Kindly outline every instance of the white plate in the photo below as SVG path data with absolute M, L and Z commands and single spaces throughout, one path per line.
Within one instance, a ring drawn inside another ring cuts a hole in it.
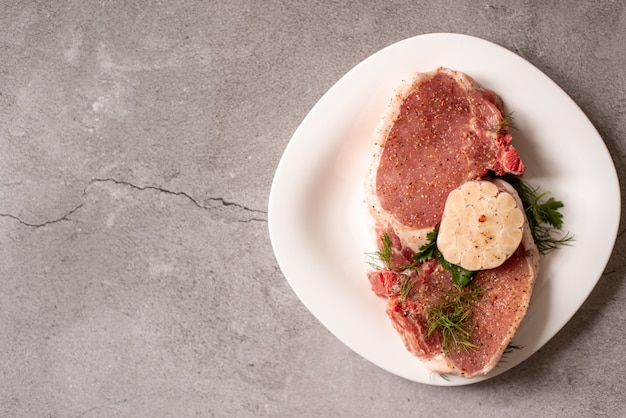
M 322 97 L 302 122 L 289 143 L 278 166 L 269 197 L 269 231 L 276 258 L 291 287 L 307 308 L 339 339 L 357 353 L 385 370 L 414 381 L 436 385 L 459 385 L 475 383 L 495 376 L 515 366 L 533 354 L 560 330 L 584 302 L 603 272 L 615 242 L 620 214 L 620 192 L 615 168 L 601 137 L 577 105 L 552 81 L 534 66 L 512 52 L 482 39 L 456 34 L 428 34 L 407 39 L 379 51 L 348 72 Z M 513 142 L 526 165 L 526 180 L 564 203 L 565 230 L 575 235 L 574 246 L 559 249 L 544 258 L 528 313 L 512 342 L 524 347 L 510 354 L 488 375 L 471 379 L 453 377 L 449 380 L 428 371 L 404 346 L 385 313 L 386 300 L 373 294 L 366 276 L 367 266 L 365 254 L 376 249 L 367 231 L 363 198 L 363 181 L 373 148 L 372 133 L 394 89 L 401 80 L 416 71 L 429 71 L 442 66 L 466 72 L 485 88 L 494 90 L 503 98 L 507 111 L 514 111 L 516 126 Z

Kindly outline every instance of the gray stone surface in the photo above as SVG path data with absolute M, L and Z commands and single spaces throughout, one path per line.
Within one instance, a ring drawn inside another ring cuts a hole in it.
M 550 76 L 581 106 L 604 138 L 623 182 L 626 144 L 626 7 L 622 1 L 545 2 L 541 1 L 231 1 L 1 1 L 0 6 L 0 417 L 112 417 L 259 416 L 276 417 L 483 416 L 618 417 L 626 415 L 625 286 L 626 242 L 621 234 L 606 270 L 590 297 L 562 331 L 527 361 L 493 380 L 464 387 L 444 388 L 412 383 L 375 367 L 337 341 L 300 303 L 277 266 L 268 236 L 267 203 L 274 170 L 294 130 L 316 101 L 348 70 L 374 52 L 401 39 L 428 32 L 458 32 L 485 38 L 518 53 Z

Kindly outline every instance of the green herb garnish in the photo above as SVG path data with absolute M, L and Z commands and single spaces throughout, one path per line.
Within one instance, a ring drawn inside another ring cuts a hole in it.
M 390 234 L 384 233 L 381 238 L 382 249 L 372 253 L 367 254 L 370 258 L 369 262 L 370 266 L 376 270 L 385 269 L 385 270 L 402 271 L 409 269 L 419 270 L 420 261 L 414 259 L 412 263 L 396 266 L 392 266 L 391 257 L 392 259 L 392 240 Z
M 512 129 L 517 130 L 514 120 L 513 113 L 512 111 L 504 116 L 502 121 L 501 121 L 493 127 L 486 130 L 494 132 L 501 133 L 505 133 Z
M 445 259 L 437 247 L 436 243 L 439 227 L 438 225 L 435 229 L 427 234 L 427 242 L 423 245 L 419 247 L 419 252 L 414 255 L 414 259 L 420 262 L 424 262 L 432 258 L 433 258 L 445 269 L 450 271 L 452 275 L 452 280 L 455 286 L 467 286 L 473 277 L 474 276 L 474 272 L 449 262 Z
M 427 242 L 419 247 L 419 252 L 414 255 L 414 259 L 415 259 L 421 262 L 424 262 L 432 258 L 435 258 L 437 253 L 439 252 L 437 248 L 436 243 L 438 232 L 438 226 L 432 231 L 426 234 Z
M 563 217 L 559 210 L 564 206 L 562 202 L 555 200 L 552 196 L 546 200 L 547 192 L 539 193 L 539 189 L 531 186 L 519 178 L 515 177 L 506 177 L 505 180 L 509 182 L 517 192 L 523 205 L 529 224 L 532 236 L 540 253 L 545 254 L 564 245 L 568 245 L 573 240 L 573 236 L 568 233 L 560 237 L 555 237 L 555 233 L 563 227 Z
M 399 274 L 400 282 L 400 289 L 399 298 L 403 303 L 408 297 L 411 291 L 414 286 L 415 282 L 412 278 L 405 274 Z
M 427 319 L 428 323 L 427 336 L 429 336 L 436 331 L 441 332 L 443 348 L 446 355 L 452 350 L 466 350 L 478 347 L 469 340 L 474 329 L 471 326 L 471 302 L 483 293 L 483 289 L 467 290 L 458 286 L 454 286 L 454 288 L 447 292 L 442 302 L 435 306 L 427 308 Z
M 391 266 L 392 244 L 391 237 L 387 232 L 381 236 L 381 240 L 382 248 L 375 252 L 367 254 L 370 258 L 369 263 L 371 267 L 377 270 L 382 269 L 391 270 Z
M 517 350 L 524 348 L 524 346 L 518 345 L 511 343 L 509 343 L 503 353 L 504 354 L 509 354 L 514 351 Z
M 437 260 L 443 268 L 451 271 L 453 283 L 458 286 L 467 286 L 474 276 L 475 272 L 466 269 L 458 265 L 452 264 L 445 260 L 442 254 L 437 250 Z
M 498 367 L 500 363 L 505 363 L 508 361 L 506 356 L 516 350 L 519 350 L 524 348 L 524 346 L 518 345 L 511 343 L 509 343 L 503 352 L 503 353 L 498 363 Z

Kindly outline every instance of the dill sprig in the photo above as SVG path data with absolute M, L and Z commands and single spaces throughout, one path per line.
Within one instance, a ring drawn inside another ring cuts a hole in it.
M 520 178 L 516 177 L 506 177 L 505 180 L 509 182 L 517 192 L 523 205 L 529 223 L 530 231 L 540 253 L 546 254 L 564 245 L 569 245 L 574 238 L 570 233 L 557 237 L 554 235 L 563 227 L 563 217 L 559 210 L 564 206 L 562 202 L 556 200 L 552 197 L 547 198 L 548 192 L 539 193 L 539 188 L 531 186 Z
M 477 346 L 470 341 L 471 336 L 474 330 L 471 326 L 471 317 L 472 313 L 471 308 L 472 302 L 479 296 L 483 294 L 483 289 L 467 290 L 455 285 L 454 288 L 448 292 L 440 304 L 427 308 L 427 319 L 428 325 L 427 336 L 431 335 L 435 332 L 441 332 L 443 349 L 446 355 L 453 350 L 465 350 L 477 348 Z
M 518 345 L 511 343 L 509 343 L 503 352 L 503 353 L 499 361 L 497 366 L 499 367 L 500 363 L 504 363 L 508 362 L 507 355 L 512 353 L 512 352 L 516 350 L 520 350 L 524 348 L 524 346 Z
M 524 348 L 524 346 L 518 345 L 511 343 L 509 343 L 505 349 L 503 353 L 504 355 L 509 354 L 516 350 L 519 350 Z
M 415 285 L 415 281 L 409 276 L 405 274 L 399 274 L 400 286 L 399 299 L 404 303 L 409 296 L 411 291 Z
M 492 128 L 486 130 L 499 133 L 505 133 L 512 129 L 517 131 L 517 126 L 515 125 L 513 113 L 512 111 L 504 116 L 502 120 Z
M 381 237 L 381 249 L 377 251 L 367 254 L 369 258 L 368 262 L 371 267 L 377 270 L 382 269 L 391 270 L 392 242 L 391 237 L 388 233 L 384 233 Z
M 409 269 L 414 269 L 419 271 L 419 265 L 422 263 L 415 259 L 410 263 L 394 266 L 392 264 L 392 254 L 393 250 L 391 237 L 389 233 L 384 233 L 381 237 L 381 250 L 366 254 L 369 258 L 368 264 L 375 270 L 386 269 L 384 270 L 403 271 Z
M 500 122 L 501 127 L 506 129 L 507 130 L 512 130 L 510 129 L 516 130 L 518 129 L 516 125 L 514 120 L 514 116 L 513 112 L 510 112 L 504 116 L 503 121 Z

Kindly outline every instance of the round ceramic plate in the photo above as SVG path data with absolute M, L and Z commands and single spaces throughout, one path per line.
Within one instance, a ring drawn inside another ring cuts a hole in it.
M 276 258 L 287 280 L 304 305 L 340 340 L 357 353 L 382 368 L 410 380 L 435 385 L 465 385 L 488 379 L 512 368 L 532 355 L 560 330 L 584 302 L 603 272 L 615 242 L 620 214 L 620 192 L 615 168 L 603 141 L 589 120 L 567 94 L 538 69 L 514 53 L 485 40 L 458 34 L 429 34 L 410 38 L 387 47 L 363 61 L 341 78 L 317 103 L 302 122 L 287 146 L 276 171 L 269 198 L 269 231 Z M 431 71 L 441 66 L 465 72 L 481 85 L 498 93 L 504 101 L 506 110 L 514 112 L 516 127 L 513 142 L 526 166 L 525 180 L 563 202 L 564 230 L 576 236 L 573 245 L 561 248 L 544 257 L 527 315 L 512 342 L 521 348 L 506 355 L 506 360 L 487 375 L 470 379 L 451 377 L 446 379 L 427 370 L 418 359 L 406 350 L 385 312 L 386 300 L 373 294 L 366 276 L 368 266 L 365 254 L 376 250 L 368 229 L 363 200 L 364 178 L 373 150 L 373 131 L 396 86 L 412 73 Z

